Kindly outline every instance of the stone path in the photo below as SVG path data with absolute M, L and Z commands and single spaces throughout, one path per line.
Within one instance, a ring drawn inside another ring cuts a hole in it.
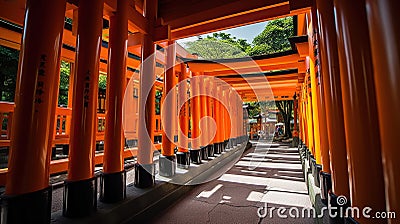
M 253 142 L 253 146 L 257 146 L 246 151 L 241 159 L 228 171 L 217 179 L 207 183 L 200 185 L 191 191 L 183 198 L 159 214 L 150 222 L 155 224 L 176 223 L 269 223 L 314 223 L 313 218 L 290 218 L 306 211 L 312 207 L 304 180 L 301 163 L 297 148 L 291 148 L 286 145 L 270 144 L 263 142 Z M 268 213 L 264 214 L 265 210 L 266 206 Z M 280 213 L 277 209 L 281 207 Z M 286 210 L 282 212 L 284 207 Z

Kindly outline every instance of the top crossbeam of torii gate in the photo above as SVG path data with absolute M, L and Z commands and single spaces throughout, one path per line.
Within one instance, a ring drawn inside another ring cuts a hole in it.
M 141 35 L 151 33 L 155 42 L 160 43 L 170 40 L 174 40 L 183 38 L 221 30 L 260 22 L 275 19 L 281 17 L 297 15 L 307 12 L 312 4 L 312 0 L 292 0 L 288 1 L 282 0 L 250 0 L 246 1 L 238 0 L 226 0 L 218 1 L 208 0 L 198 1 L 176 0 L 158 0 L 158 6 L 157 17 L 156 21 L 149 21 L 143 15 L 143 0 L 132 1 L 129 8 L 128 23 L 129 35 L 128 46 L 132 47 L 136 46 L 140 46 Z M 25 0 L 16 0 L 10 1 L 4 0 L 0 0 L 0 18 L 22 26 L 24 20 L 25 6 Z M 66 17 L 77 20 L 77 10 L 78 0 L 68 0 L 66 13 Z M 116 10 L 117 1 L 113 0 L 105 0 L 103 16 L 107 20 Z M 76 28 L 73 27 L 73 33 Z

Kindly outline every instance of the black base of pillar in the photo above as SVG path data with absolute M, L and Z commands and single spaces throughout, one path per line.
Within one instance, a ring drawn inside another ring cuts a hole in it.
M 346 197 L 347 201 L 344 205 L 343 202 L 344 201 L 337 198 L 339 198 L 338 196 L 333 193 L 330 192 L 328 202 L 332 208 L 334 207 L 336 212 L 341 210 L 344 211 L 349 207 L 351 203 L 350 202 Z M 339 216 L 340 213 L 339 212 L 335 213 L 338 214 L 337 217 L 331 217 L 332 221 L 331 223 L 340 224 L 348 223 L 345 221 L 347 221 L 346 218 L 342 217 Z M 338 204 L 338 200 L 339 200 L 340 204 Z
M 214 157 L 215 156 L 214 153 L 215 153 L 214 146 L 215 145 L 211 144 L 207 146 L 208 154 L 209 157 Z
M 316 163 L 316 161 L 312 156 L 311 154 L 309 161 L 309 169 L 311 170 L 309 170 L 314 176 L 315 171 L 314 167 Z
M 201 150 L 199 149 L 193 149 L 189 150 L 190 155 L 190 159 L 192 162 L 192 163 L 196 164 L 200 164 L 202 163 L 201 158 Z
M 203 146 L 205 147 L 201 147 L 200 151 L 201 149 L 201 159 L 204 160 L 208 160 L 209 158 L 208 157 L 208 153 L 207 146 Z
M 175 175 L 176 171 L 176 159 L 175 155 L 169 156 L 160 155 L 159 158 L 159 172 L 160 176 L 169 177 L 171 177 Z
M 292 147 L 298 147 L 299 143 L 299 137 L 293 137 L 292 143 Z
M 151 187 L 155 185 L 155 170 L 156 172 L 155 164 L 140 164 L 136 163 L 134 167 L 135 167 L 135 175 L 134 186 L 140 188 L 146 188 Z
M 52 191 L 52 187 L 47 188 L 33 192 L 14 196 L 10 195 L 1 195 L 1 216 L 0 223 L 50 223 L 51 217 Z
M 319 188 L 320 188 L 320 173 L 322 170 L 322 165 L 318 164 L 315 164 L 313 168 L 313 173 L 315 186 Z
M 124 170 L 119 172 L 113 173 L 101 173 L 100 178 L 100 201 L 104 202 L 105 203 L 115 203 L 124 200 L 126 197 L 126 171 Z
M 356 220 L 351 217 L 347 217 L 346 219 L 345 217 L 345 224 L 359 224 Z
M 222 145 L 221 143 L 214 143 L 214 154 L 221 154 L 222 150 L 221 151 Z
M 329 192 L 332 190 L 332 185 L 331 174 L 321 171 L 320 174 L 320 179 L 321 199 L 324 204 L 327 205 L 328 203 Z
M 89 215 L 97 210 L 97 177 L 92 178 L 83 180 L 75 181 L 65 181 L 64 183 L 63 212 L 63 216 L 74 218 L 77 217 L 83 217 Z
M 231 137 L 229 140 L 228 138 L 227 147 L 225 148 L 229 148 L 229 149 L 233 147 L 233 141 Z
M 185 168 L 185 169 L 189 168 L 190 164 L 190 153 L 188 152 L 177 152 L 176 154 L 177 162 L 177 166 L 180 168 Z

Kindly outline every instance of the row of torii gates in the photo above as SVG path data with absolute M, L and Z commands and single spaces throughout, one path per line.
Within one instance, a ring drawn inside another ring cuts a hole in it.
M 132 1 L 126 0 L 70 1 L 20 0 L 12 1 L 0 0 L 0 17 L 4 20 L 24 26 L 21 41 L 16 43 L 10 33 L 2 32 L 2 45 L 17 46 L 21 49 L 10 143 L 10 155 L 6 180 L 6 192 L 2 199 L 2 221 L 9 223 L 28 221 L 49 222 L 51 194 L 49 184 L 51 143 L 53 132 L 60 61 L 65 51 L 63 44 L 76 47 L 71 128 L 69 143 L 68 177 L 64 185 L 64 215 L 71 217 L 86 215 L 95 210 L 97 200 L 94 171 L 94 157 L 98 75 L 101 68 L 103 18 L 110 21 L 108 55 L 107 103 L 105 145 L 100 200 L 113 203 L 124 199 L 124 161 L 123 106 L 127 66 L 141 62 L 139 84 L 139 114 L 137 160 L 135 167 L 135 186 L 144 188 L 154 186 L 154 172 L 153 158 L 153 143 L 156 66 L 158 60 L 155 44 L 169 46 L 165 53 L 164 95 L 174 88 L 178 81 L 178 98 L 188 97 L 187 89 L 193 97 L 189 103 L 178 99 L 178 104 L 183 106 L 177 114 L 173 101 L 162 113 L 164 130 L 160 161 L 160 174 L 169 176 L 174 174 L 174 168 L 169 161 L 176 159 L 179 165 L 188 166 L 190 162 L 199 163 L 209 153 L 220 153 L 227 144 L 231 146 L 247 140 L 242 101 L 295 100 L 295 116 L 294 136 L 300 138 L 302 147 L 315 158 L 314 169 L 320 168 L 322 199 L 344 196 L 350 199 L 347 206 L 360 207 L 370 206 L 375 211 L 398 211 L 400 202 L 400 173 L 398 144 L 400 124 L 399 85 L 400 27 L 395 15 L 398 4 L 393 0 L 315 0 L 286 1 L 280 0 L 216 1 L 156 0 Z M 177 55 L 174 40 L 182 38 L 285 16 L 295 16 L 295 37 L 291 38 L 292 51 L 248 58 L 209 61 L 196 59 L 189 55 Z M 63 37 L 65 16 L 73 19 L 72 31 L 77 37 L 69 40 Z M 396 220 L 353 218 L 346 221 L 356 223 L 396 223 Z M 180 118 L 178 144 L 166 136 L 174 130 L 173 125 Z M 201 117 L 212 116 L 216 125 L 208 119 L 200 126 Z M 190 140 L 192 149 L 180 146 L 175 156 L 175 144 L 187 146 Z M 127 57 L 128 52 L 140 55 L 136 61 Z M 186 138 L 191 119 L 191 139 Z M 191 77 L 190 83 L 180 82 Z M 207 130 L 214 125 L 216 130 Z

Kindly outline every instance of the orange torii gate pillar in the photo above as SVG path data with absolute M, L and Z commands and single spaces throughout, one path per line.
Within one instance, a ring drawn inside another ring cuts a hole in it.
M 178 105 L 182 106 L 178 109 L 179 113 L 178 136 L 178 140 L 179 144 L 178 151 L 176 154 L 177 162 L 178 167 L 184 168 L 188 168 L 190 164 L 190 156 L 188 148 L 189 147 L 188 143 L 189 123 L 189 110 L 188 91 L 188 84 L 186 80 L 189 75 L 188 69 L 184 63 L 181 63 L 181 71 L 178 77 Z
M 94 173 L 95 162 L 94 161 L 96 141 L 95 135 L 97 106 L 98 83 L 100 56 L 100 43 L 102 31 L 103 1 L 97 1 L 93 2 L 85 1 L 80 1 L 78 9 L 79 21 L 77 40 L 76 63 L 77 67 L 74 74 L 75 85 L 74 90 L 71 131 L 69 160 L 68 165 L 68 177 L 64 184 L 64 192 L 63 215 L 69 217 L 79 217 L 88 215 L 96 210 L 97 204 L 97 182 Z
M 232 148 L 236 145 L 235 140 L 235 130 L 237 117 L 236 114 L 236 100 L 234 96 L 232 88 L 229 88 L 227 92 L 227 101 L 226 101 L 229 106 L 227 107 L 229 108 L 227 114 L 228 112 L 227 118 L 228 116 L 228 120 L 230 123 L 229 130 L 230 130 L 229 134 L 227 137 L 228 142 L 227 146 L 228 148 Z
M 214 82 L 212 78 L 211 77 L 206 79 L 206 89 L 207 111 L 207 115 L 209 119 L 211 119 L 213 114 L 213 98 L 211 97 L 214 90 L 213 91 Z M 206 146 L 208 155 L 209 156 L 213 157 L 214 155 L 214 149 L 213 140 L 213 136 L 211 136 L 211 132 L 209 131 L 207 131 L 208 138 L 211 139 L 208 145 Z M 208 124 L 207 128 L 211 125 L 209 124 Z
M 201 97 L 200 98 L 200 115 L 200 119 L 205 118 L 208 114 L 208 107 L 209 107 L 207 98 L 206 93 L 206 85 L 207 78 L 206 78 L 203 73 L 200 77 L 199 84 Z M 201 155 L 202 160 L 208 160 L 208 156 L 207 143 L 208 134 L 206 128 L 208 127 L 208 123 L 206 119 L 205 122 L 206 123 L 205 127 L 201 129 L 200 147 Z
M 229 88 L 228 90 L 225 86 L 223 87 L 222 88 L 222 101 L 224 109 L 222 110 L 223 120 L 222 118 L 223 128 L 222 127 L 223 135 L 223 143 L 224 141 L 223 147 L 223 151 L 225 151 L 227 149 L 229 141 L 229 137 L 231 132 L 231 121 L 229 111 Z
M 333 197 L 342 196 L 349 198 L 349 179 L 347 165 L 347 161 L 346 144 L 343 113 L 342 97 L 340 79 L 336 34 L 334 12 L 333 0 L 317 0 L 316 3 L 318 18 L 320 45 L 322 84 L 323 84 L 325 93 L 331 94 L 324 94 L 328 139 L 330 163 L 331 173 L 321 172 L 321 197 L 323 201 L 327 202 L 329 195 L 333 195 Z
M 156 64 L 155 51 L 156 47 L 150 34 L 144 34 L 142 41 L 142 52 L 140 77 L 139 108 L 138 142 L 138 149 L 137 162 L 135 165 L 135 177 L 134 184 L 136 187 L 143 188 L 154 186 L 155 182 L 155 164 L 153 163 L 153 159 L 155 119 L 155 90 L 154 82 L 156 78 L 155 68 Z M 158 0 L 144 0 L 144 13 L 149 23 L 149 27 L 153 27 L 156 21 Z
M 175 78 L 176 80 L 175 71 L 176 46 L 173 41 L 169 41 L 166 54 L 166 69 L 164 78 L 163 99 L 162 108 L 161 112 L 163 128 L 162 137 L 162 145 L 161 154 L 159 157 L 159 172 L 161 176 L 171 177 L 175 175 L 176 169 L 175 145 L 171 138 L 174 139 L 174 127 L 176 116 L 176 97 Z
M 381 211 L 385 211 L 386 207 L 385 194 L 385 189 L 381 156 L 381 144 L 379 128 L 378 111 L 376 100 L 373 69 L 371 54 L 370 42 L 365 1 L 354 1 L 336 0 L 334 3 L 337 22 L 337 31 L 341 81 L 347 151 L 347 156 L 350 184 L 351 206 L 360 208 L 367 207 L 372 208 L 372 212 Z M 386 220 L 367 219 L 366 217 L 362 216 L 355 221 L 362 223 L 386 223 Z M 356 17 L 354 12 L 358 12 Z
M 400 136 L 400 115 L 400 104 L 399 100 L 400 92 L 400 66 L 398 62 L 400 61 L 400 48 L 399 44 L 400 34 L 400 25 L 398 21 L 398 1 L 392 0 L 366 0 L 366 5 L 369 10 L 367 12 L 373 63 L 374 63 L 374 80 L 376 91 L 378 110 L 382 151 L 383 170 L 385 177 L 386 211 L 395 211 L 397 216 L 400 211 L 400 164 L 398 160 L 400 157 L 400 152 L 398 148 Z M 392 224 L 398 222 L 399 218 L 395 219 L 387 220 Z
M 1 196 L 1 223 L 49 223 L 51 216 L 51 207 L 52 191 L 49 185 L 49 169 L 51 150 L 51 143 L 54 127 L 54 117 L 57 100 L 54 94 L 59 74 L 59 67 L 66 1 L 28 0 L 26 4 L 25 21 L 17 79 L 17 87 L 15 97 L 15 106 L 12 127 L 10 154 L 5 195 Z
M 200 112 L 201 105 L 200 88 L 199 80 L 198 76 L 201 74 L 197 72 L 193 72 L 192 75 L 191 84 L 190 82 L 191 88 L 192 96 L 190 104 L 191 114 L 192 125 L 191 128 L 191 146 L 189 151 L 191 160 L 194 164 L 198 164 L 202 163 L 201 159 L 200 142 L 200 130 L 199 123 L 201 115 Z
M 125 140 L 122 126 L 123 120 L 123 115 L 122 110 L 123 106 L 124 94 L 126 86 L 126 69 L 128 26 L 128 10 L 129 4 L 128 0 L 119 0 L 117 3 L 117 9 L 116 14 L 110 17 L 110 22 L 109 58 L 107 80 L 107 92 L 106 124 L 104 148 L 103 172 L 100 181 L 100 201 L 108 203 L 113 203 L 125 199 L 126 195 L 126 173 L 124 167 L 124 162 L 123 153 Z
M 222 87 L 214 85 L 214 88 L 216 92 L 215 93 L 216 99 L 215 97 L 213 106 L 214 112 L 214 118 L 216 122 L 217 127 L 216 128 L 216 134 L 214 142 L 214 153 L 217 154 L 221 154 L 223 150 L 223 138 L 222 133 L 223 135 L 222 129 L 224 125 L 223 124 L 222 115 L 223 107 L 221 104 L 220 100 L 222 99 L 221 88 Z

